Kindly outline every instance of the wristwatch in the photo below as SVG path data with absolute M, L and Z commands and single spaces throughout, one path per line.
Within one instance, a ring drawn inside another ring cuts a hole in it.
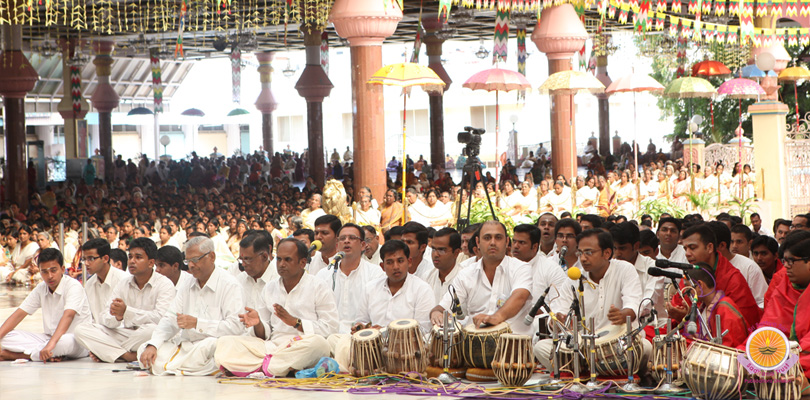
M 301 328 L 302 324 L 302 322 L 300 318 L 298 319 L 297 319 L 296 323 L 293 327 L 296 329 L 297 329 Z

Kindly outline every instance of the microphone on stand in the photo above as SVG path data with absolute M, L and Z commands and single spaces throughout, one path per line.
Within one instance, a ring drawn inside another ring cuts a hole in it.
M 697 335 L 697 326 L 696 322 L 697 318 L 697 308 L 696 301 L 693 300 L 692 303 L 689 315 L 688 316 L 689 321 L 686 325 L 686 330 L 687 334 L 692 335 Z
M 545 299 L 550 290 L 551 286 L 547 287 L 542 295 L 530 310 L 528 314 L 524 320 L 524 324 L 528 326 L 532 324 L 534 318 L 538 312 L 541 307 L 545 308 L 551 315 L 551 311 L 545 302 Z
M 322 242 L 318 240 L 316 240 L 311 243 L 311 244 L 308 251 L 308 254 L 310 254 L 315 251 L 319 251 L 320 250 L 322 246 Z
M 674 268 L 686 271 L 693 269 L 698 269 L 700 268 L 692 264 L 684 263 L 674 262 L 664 259 L 659 259 L 655 261 L 655 266 L 659 268 Z
M 684 274 L 664 270 L 659 268 L 653 267 L 649 267 L 647 272 L 651 276 L 662 277 L 666 277 L 671 279 L 678 280 L 682 278 Z
M 568 249 L 568 247 L 566 246 L 562 246 L 559 253 L 559 257 L 558 264 L 565 269 L 566 265 L 565 257 L 567 253 Z
M 341 251 L 336 254 L 332 260 L 327 268 L 327 269 L 331 269 L 333 266 L 336 270 L 339 262 L 345 257 L 345 253 Z
M 451 284 L 448 288 L 448 290 L 451 294 L 452 298 L 451 310 L 454 315 L 455 313 L 456 319 L 461 320 L 465 318 L 462 308 L 460 304 L 460 301 L 453 286 Z

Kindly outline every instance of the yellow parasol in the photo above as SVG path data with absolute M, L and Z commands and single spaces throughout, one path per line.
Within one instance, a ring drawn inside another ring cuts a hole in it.
M 407 202 L 405 196 L 406 192 L 407 162 L 405 150 L 406 134 L 406 114 L 407 110 L 406 103 L 409 92 L 407 88 L 418 86 L 429 92 L 434 91 L 441 92 L 446 84 L 431 68 L 414 63 L 399 63 L 382 67 L 366 82 L 369 84 L 375 84 L 395 86 L 406 88 L 403 92 L 403 110 L 402 119 L 403 141 L 402 168 L 402 195 L 403 207 L 402 224 L 405 224 L 405 216 L 407 208 Z

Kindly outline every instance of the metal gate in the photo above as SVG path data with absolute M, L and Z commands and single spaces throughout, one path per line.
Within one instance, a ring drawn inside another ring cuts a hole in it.
M 788 201 L 790 216 L 806 213 L 810 212 L 810 113 L 806 113 L 804 119 L 800 120 L 798 126 L 795 124 L 787 124 L 787 135 L 785 143 L 785 149 L 789 198 Z

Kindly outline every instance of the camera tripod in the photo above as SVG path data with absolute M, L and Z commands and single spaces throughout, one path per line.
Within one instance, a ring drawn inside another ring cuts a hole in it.
M 468 155 L 465 165 L 463 166 L 462 181 L 462 185 L 459 194 L 459 198 L 456 217 L 456 228 L 459 233 L 469 225 L 469 221 L 474 188 L 478 182 L 483 182 L 481 166 L 477 159 L 478 151 L 473 151 L 468 144 L 465 148 L 463 153 Z M 467 206 L 467 213 L 466 218 L 461 219 L 461 208 L 463 193 L 463 184 L 466 173 L 469 181 L 469 190 Z M 494 211 L 494 208 L 491 202 L 486 184 L 483 184 L 485 196 L 489 206 L 493 221 L 499 221 Z

